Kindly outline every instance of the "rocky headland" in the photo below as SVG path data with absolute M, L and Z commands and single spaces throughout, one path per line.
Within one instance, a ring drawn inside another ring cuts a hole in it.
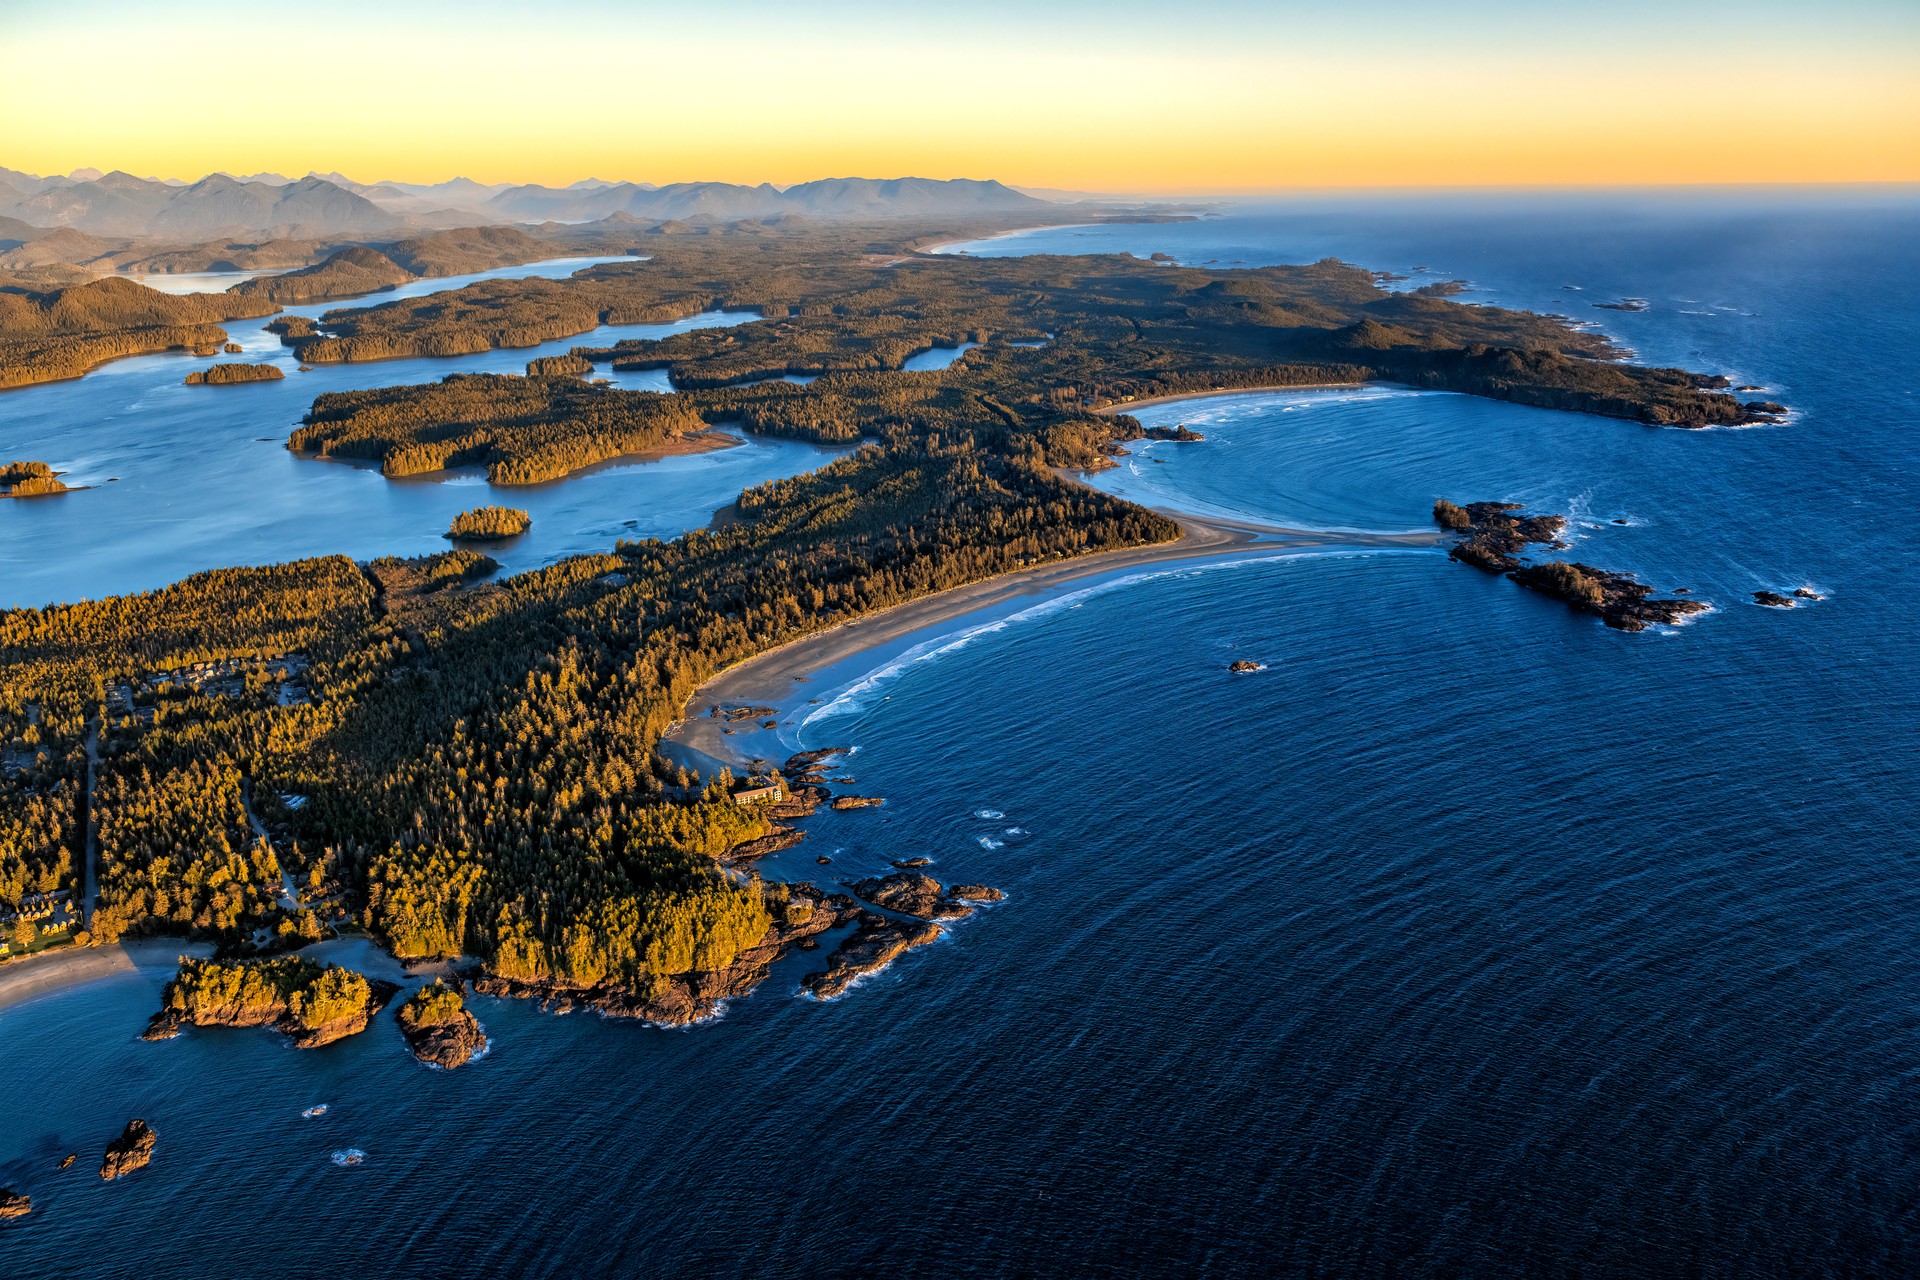
M 1563 601 L 1577 610 L 1598 616 L 1610 628 L 1637 632 L 1657 623 L 1670 623 L 1711 608 L 1701 601 L 1653 597 L 1653 589 L 1629 574 L 1566 561 L 1528 562 L 1521 555 L 1529 545 L 1543 544 L 1557 550 L 1567 547 L 1559 538 L 1566 526 L 1564 518 L 1553 515 L 1521 515 L 1521 503 L 1479 502 L 1460 506 L 1442 498 L 1435 503 L 1434 520 L 1443 528 L 1461 533 L 1461 540 L 1450 549 L 1449 557 L 1491 573 L 1503 573 L 1522 586 Z
M 475 991 L 494 996 L 539 999 L 559 1013 L 583 1007 L 611 1016 L 634 1018 L 662 1026 L 682 1026 L 713 1016 L 725 1000 L 746 995 L 764 981 L 773 963 L 792 949 L 806 949 L 816 935 L 861 917 L 864 911 L 847 895 L 827 895 L 812 884 L 799 883 L 784 886 L 787 895 L 765 936 L 722 970 L 657 977 L 646 991 L 610 982 L 584 988 L 551 981 L 529 982 L 498 975 L 489 975 L 472 983 Z
M 860 912 L 860 927 L 834 951 L 826 971 L 807 975 L 802 981 L 802 989 L 818 999 L 831 999 L 842 994 L 858 979 L 883 969 L 906 951 L 937 941 L 944 932 L 938 924 L 918 919 L 902 920 L 872 912 Z
M 487 1038 L 476 1018 L 467 1010 L 460 987 L 438 980 L 420 988 L 399 1010 L 398 1021 L 409 1048 L 420 1062 L 450 1070 L 472 1061 L 487 1045 Z
M 392 999 L 399 987 L 335 965 L 323 966 L 295 955 L 262 962 L 226 963 L 210 960 L 183 960 L 178 974 L 165 990 L 163 1008 L 153 1016 L 142 1038 L 157 1041 L 171 1038 L 187 1026 L 267 1027 L 286 1035 L 298 1048 L 318 1048 L 365 1030 L 372 1017 Z

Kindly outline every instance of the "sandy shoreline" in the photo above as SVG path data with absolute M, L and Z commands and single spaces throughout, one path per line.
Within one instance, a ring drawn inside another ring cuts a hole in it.
M 70 947 L 42 953 L 0 965 L 0 1010 L 98 979 L 141 971 L 172 974 L 181 955 L 210 956 L 212 945 L 173 938 L 139 940 L 107 946 L 83 948 Z
M 1327 390 L 1348 390 L 1399 385 L 1370 380 L 1362 382 L 1342 383 L 1266 385 L 1180 393 L 1118 402 L 1090 411 L 1097 416 L 1110 416 L 1146 407 L 1175 402 L 1251 394 L 1262 394 L 1280 392 L 1303 392 Z
M 677 748 L 679 757 L 702 757 L 738 768 L 756 755 L 751 734 L 736 745 L 725 721 L 705 714 L 712 704 L 790 705 L 818 672 L 900 638 L 1024 596 L 1039 600 L 1087 578 L 1123 570 L 1225 557 L 1248 558 L 1287 554 L 1314 547 L 1408 548 L 1434 544 L 1440 534 L 1323 532 L 1257 525 L 1163 510 L 1184 532 L 1174 541 L 1101 553 L 1019 570 L 910 601 L 782 645 L 726 669 L 696 690 L 678 722 L 669 729 L 663 742 Z
M 1049 230 L 1058 230 L 1105 225 L 1097 222 L 1079 222 L 1075 223 L 1051 223 L 1019 228 L 983 236 L 975 236 L 911 248 L 908 253 L 912 256 L 962 256 L 949 253 L 954 245 L 980 243 L 1022 235 L 1032 231 Z

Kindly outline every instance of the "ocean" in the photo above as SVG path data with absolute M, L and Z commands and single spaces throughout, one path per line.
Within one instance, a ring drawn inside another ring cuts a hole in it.
M 414 1063 L 390 1023 L 321 1052 L 297 1053 L 266 1033 L 196 1031 L 157 1045 L 137 1040 L 163 975 L 125 974 L 0 1012 L 0 1182 L 34 1194 L 34 1215 L 0 1228 L 6 1272 L 196 1279 L 210 1275 L 715 1276 L 1894 1276 L 1920 1272 L 1920 818 L 1913 780 L 1920 706 L 1913 357 L 1920 344 L 1920 198 L 1869 192 L 1305 200 L 1192 223 L 1049 230 L 972 246 L 976 252 L 1165 252 L 1185 261 L 1283 262 L 1332 255 L 1400 274 L 1471 281 L 1465 298 L 1591 318 L 1644 359 L 1727 373 L 1793 408 L 1786 425 L 1687 432 L 1396 388 L 1210 399 L 1142 411 L 1202 430 L 1205 443 L 1140 445 L 1098 484 L 1152 504 L 1334 531 L 1424 528 L 1433 498 L 1506 499 L 1573 516 L 1577 558 L 1712 602 L 1687 625 L 1627 635 L 1425 549 L 1322 552 L 1125 575 L 837 676 L 783 746 L 853 746 L 848 768 L 886 807 L 820 816 L 767 874 L 854 879 L 922 855 L 941 879 L 990 883 L 1008 896 L 834 1002 L 799 998 L 800 954 L 717 1021 L 673 1032 L 480 997 L 488 1056 L 452 1074 Z M 113 1185 L 90 1170 L 129 1116 L 159 1132 L 153 1166 Z M 1805 586 L 1825 597 L 1786 612 L 1756 606 L 1750 592 Z

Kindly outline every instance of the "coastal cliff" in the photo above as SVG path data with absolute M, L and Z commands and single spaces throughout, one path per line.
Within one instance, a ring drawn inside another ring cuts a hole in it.
M 175 979 L 165 988 L 163 1008 L 152 1017 L 143 1038 L 153 1040 L 169 1039 L 186 1025 L 270 1028 L 285 1035 L 299 1048 L 318 1048 L 364 1030 L 372 1018 L 397 992 L 399 987 L 335 965 L 323 966 L 300 957 L 286 957 L 272 961 L 228 964 L 210 960 L 184 960 Z
M 493 973 L 474 982 L 474 990 L 490 995 L 544 1000 L 559 1012 L 582 1006 L 613 1016 L 633 1018 L 663 1026 L 683 1026 L 714 1015 L 723 1001 L 747 994 L 765 980 L 772 964 L 792 949 L 808 944 L 816 935 L 860 917 L 861 909 L 846 895 L 828 895 L 809 883 L 770 886 L 778 913 L 759 942 L 742 950 L 727 966 L 711 971 L 691 971 L 670 975 L 651 975 L 644 988 L 607 982 L 585 988 L 550 979 L 529 981 Z
M 466 1009 L 459 987 L 437 981 L 423 987 L 400 1008 L 398 1020 L 410 1049 L 421 1062 L 451 1070 L 472 1061 L 487 1046 L 487 1039 L 477 1019 Z

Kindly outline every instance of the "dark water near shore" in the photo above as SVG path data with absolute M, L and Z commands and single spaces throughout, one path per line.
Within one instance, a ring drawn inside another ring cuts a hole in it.
M 1605 200 L 1328 204 L 1185 225 L 1103 229 L 1109 246 L 1195 258 L 1348 256 L 1369 266 L 1467 276 L 1503 303 L 1570 309 L 1560 285 L 1649 300 L 1646 313 L 1594 313 L 1647 358 L 1731 371 L 1795 407 L 1791 426 L 1689 434 L 1454 397 L 1385 391 L 1211 400 L 1146 411 L 1206 431 L 1206 444 L 1149 446 L 1101 482 L 1138 497 L 1317 528 L 1419 528 L 1433 497 L 1510 498 L 1577 514 L 1580 558 L 1695 590 L 1717 608 L 1684 628 L 1629 637 L 1421 549 L 1186 568 L 1060 599 L 842 692 L 824 685 L 793 743 L 857 745 L 848 770 L 887 807 L 813 819 L 807 843 L 768 871 L 853 878 L 925 854 L 942 877 L 1000 885 L 1009 898 L 835 1003 L 794 998 L 801 956 L 715 1024 L 674 1033 L 478 1000 L 494 1049 L 472 1069 L 437 1074 L 410 1061 L 392 1024 L 317 1054 L 242 1032 L 136 1042 L 159 980 L 120 977 L 0 1013 L 0 1182 L 34 1194 L 35 1215 L 0 1229 L 6 1271 L 200 1278 L 243 1256 L 256 1275 L 730 1275 L 1901 1276 L 1920 1270 L 1920 864 L 1914 728 L 1920 707 L 1911 359 L 1920 339 L 1920 219 L 1912 202 Z M 154 1167 L 107 1187 L 87 1167 L 130 1115 L 160 1132 Z M 1746 593 L 1809 583 L 1829 598 L 1787 613 L 1756 608 Z M 1075 232 L 1047 232 L 1029 248 L 1079 247 Z M 1268 669 L 1231 678 L 1237 656 Z
M 374 466 L 303 459 L 285 450 L 286 437 L 322 392 L 436 381 L 450 373 L 523 372 L 528 360 L 573 348 L 752 320 L 753 312 L 710 312 L 669 324 L 611 326 L 530 348 L 462 356 L 314 366 L 306 373 L 261 318 L 223 325 L 244 352 L 216 359 L 277 364 L 284 381 L 222 387 L 182 386 L 184 375 L 214 362 L 179 352 L 110 361 L 80 379 L 0 392 L 0 457 L 44 460 L 86 492 L 24 501 L 0 501 L 0 608 L 90 598 L 158 587 L 200 570 L 342 552 L 358 559 L 437 552 L 453 514 L 481 504 L 526 508 L 535 521 L 529 534 L 487 549 L 510 573 L 608 547 L 618 538 L 669 537 L 703 525 L 746 486 L 815 469 L 833 455 L 812 445 L 757 437 L 741 438 L 742 447 L 647 462 L 615 460 L 555 483 L 495 488 L 478 467 L 390 482 Z M 487 279 L 566 275 L 601 258 L 559 260 L 410 284 L 361 299 L 288 308 L 304 315 L 440 292 Z M 663 370 L 611 375 L 619 386 L 670 391 Z

